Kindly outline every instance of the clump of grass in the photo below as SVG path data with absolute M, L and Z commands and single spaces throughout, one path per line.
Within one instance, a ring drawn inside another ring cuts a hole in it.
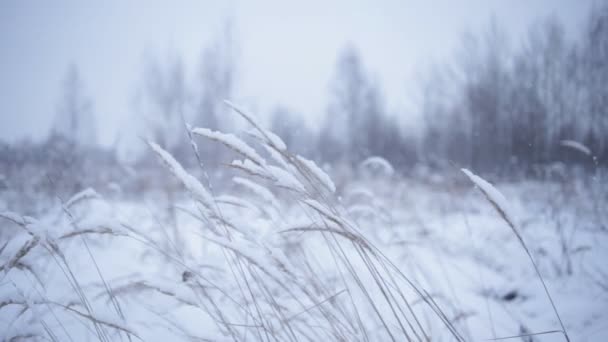
M 547 287 L 543 277 L 528 247 L 518 229 L 513 215 L 510 209 L 507 201 L 503 194 L 487 181 L 466 169 L 461 169 L 474 184 L 475 184 L 485 197 L 511 229 L 526 253 L 543 287 L 545 293 L 560 324 L 561 330 L 557 331 L 534 333 L 536 334 L 519 335 L 522 336 L 528 336 L 558 332 L 562 333 L 567 341 L 569 342 L 570 340 L 569 336 Z
M 4 311 L 16 308 L 16 314 L 3 337 L 7 340 L 31 339 L 74 340 L 74 331 L 66 327 L 69 321 L 83 321 L 88 332 L 101 341 L 109 341 L 124 337 L 141 339 L 134 329 L 126 324 L 119 305 L 97 266 L 92 254 L 88 254 L 96 268 L 101 281 L 105 286 L 105 293 L 112 301 L 119 317 L 106 317 L 95 309 L 90 300 L 91 294 L 86 291 L 72 266 L 74 262 L 65 253 L 66 247 L 61 244 L 80 237 L 90 253 L 83 236 L 93 234 L 107 234 L 119 236 L 114 230 L 108 227 L 80 227 L 68 209 L 93 194 L 89 191 L 76 195 L 62 206 L 70 222 L 64 231 L 34 218 L 10 212 L 0 213 L 0 218 L 11 222 L 22 230 L 23 234 L 14 234 L 0 251 L 0 257 L 10 252 L 9 246 L 24 238 L 28 240 L 0 267 L 2 274 L 1 280 L 4 294 L 0 302 L 0 310 Z M 68 298 L 53 299 L 48 295 L 43 273 L 49 270 L 39 260 L 50 260 L 64 275 L 66 283 L 61 285 L 71 288 L 73 296 Z M 13 323 L 29 314 L 29 322 L 11 330 Z M 28 286 L 18 286 L 15 279 L 22 279 Z M 6 291 L 10 285 L 13 291 Z M 27 287 L 29 294 L 23 291 Z M 59 329 L 60 333 L 54 330 Z
M 192 206 L 180 208 L 196 222 L 192 234 L 206 245 L 204 257 L 195 257 L 185 244 L 178 248 L 166 234 L 159 238 L 137 227 L 117 219 L 86 226 L 81 225 L 71 212 L 72 207 L 101 196 L 89 189 L 65 202 L 62 211 L 67 221 L 63 230 L 55 231 L 38 220 L 10 213 L 0 215 L 22 228 L 28 238 L 1 269 L 4 273 L 17 272 L 27 255 L 38 253 L 36 257 L 53 260 L 73 294 L 73 298 L 49 298 L 42 283 L 37 297 L 14 292 L 0 307 L 20 306 L 38 319 L 37 325 L 44 329 L 31 332 L 52 340 L 79 339 L 70 329 L 78 323 L 84 326 L 84 335 L 93 336 L 102 341 L 140 338 L 141 334 L 135 329 L 121 303 L 130 299 L 158 296 L 172 302 L 172 307 L 150 308 L 149 312 L 182 337 L 194 340 L 318 341 L 323 340 L 356 341 L 430 341 L 445 334 L 457 341 L 465 341 L 456 325 L 458 318 L 450 319 L 434 296 L 409 276 L 410 270 L 399 267 L 350 219 L 335 193 L 336 188 L 330 177 L 313 161 L 292 153 L 279 137 L 266 130 L 247 112 L 233 104 L 227 104 L 252 127 L 253 146 L 235 135 L 186 126 L 193 150 L 199 159 L 195 137 L 203 137 L 232 149 L 242 159 L 233 161 L 227 166 L 240 174 L 233 182 L 256 195 L 260 201 L 249 201 L 237 192 L 233 194 L 216 194 L 213 188 L 195 177 L 157 143 L 149 142 L 150 148 L 189 194 Z M 147 253 L 160 256 L 169 263 L 162 281 L 157 275 L 139 274 L 120 280 L 107 280 L 88 246 L 86 237 L 108 238 L 111 244 L 123 238 L 141 244 Z M 86 249 L 100 285 L 94 288 L 82 285 L 71 259 L 65 253 L 67 242 L 80 243 Z M 208 335 L 193 334 L 169 313 L 185 307 L 208 329 Z M 235 206 L 241 209 L 254 208 L 260 215 L 254 223 L 232 213 Z M 282 201 L 289 202 L 303 220 L 294 223 L 283 213 L 287 210 Z M 101 314 L 98 299 L 109 308 L 110 314 Z M 46 269 L 31 266 L 31 273 L 40 276 Z M 28 331 L 20 331 L 18 336 L 4 336 L 9 338 L 28 335 Z
M 317 251 L 304 244 L 298 244 L 298 252 L 291 251 L 292 258 L 287 258 L 281 248 L 255 238 L 250 233 L 251 229 L 235 223 L 223 214 L 218 199 L 198 181 L 184 171 L 180 164 L 159 146 L 151 143 L 153 149 L 188 190 L 201 209 L 200 219 L 207 229 L 199 233 L 204 239 L 220 248 L 240 297 L 229 300 L 237 306 L 228 317 L 250 323 L 236 323 L 221 319 L 205 308 L 208 314 L 215 317 L 219 328 L 238 341 L 251 333 L 262 340 L 277 339 L 293 340 L 327 338 L 342 340 L 368 340 L 374 336 L 381 339 L 417 341 L 430 340 L 430 334 L 422 324 L 420 316 L 412 307 L 411 302 L 422 300 L 456 340 L 463 340 L 451 322 L 428 293 L 417 286 L 361 233 L 356 224 L 346 218 L 345 211 L 334 198 L 335 187 L 330 177 L 312 161 L 290 153 L 280 138 L 262 128 L 253 117 L 235 105 L 227 103 L 253 127 L 252 135 L 259 146 L 268 153 L 273 161 L 266 160 L 260 152 L 234 135 L 198 128 L 191 128 L 189 136 L 197 135 L 225 145 L 245 159 L 232 162 L 228 165 L 244 174 L 235 181 L 254 190 L 268 201 L 274 202 L 273 192 L 262 183 L 286 191 L 292 199 L 301 204 L 310 219 L 308 224 L 295 227 L 275 227 L 273 233 L 283 235 L 319 235 L 324 244 L 323 248 L 332 257 L 333 265 L 339 272 L 342 288 L 334 293 L 321 279 L 320 271 L 310 259 Z M 208 304 L 215 305 L 217 299 L 207 295 Z M 362 319 L 367 309 L 374 314 Z M 192 273 L 193 279 L 198 279 L 199 273 Z M 218 289 L 208 282 L 211 289 Z

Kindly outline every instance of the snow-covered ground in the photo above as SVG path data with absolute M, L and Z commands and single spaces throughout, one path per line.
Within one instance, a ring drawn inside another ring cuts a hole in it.
M 202 180 L 190 178 L 169 159 L 164 160 L 190 191 L 173 193 L 169 204 L 165 192 L 150 192 L 136 199 L 86 191 L 37 218 L 2 211 L 11 205 L 1 202 L 0 279 L 0 334 L 5 341 L 17 336 L 64 341 L 113 340 L 141 339 L 147 341 L 190 340 L 393 340 L 476 341 L 521 335 L 558 331 L 528 338 L 534 341 L 565 341 L 558 318 L 531 261 L 512 228 L 466 175 L 456 170 L 449 180 L 442 177 L 402 178 L 387 167 L 334 183 L 317 167 L 298 158 L 272 169 L 261 159 L 237 165 L 246 172 L 216 193 Z M 608 341 L 608 211 L 606 205 L 606 184 L 593 177 L 556 182 L 522 181 L 495 185 L 504 196 L 499 205 L 509 206 L 509 216 L 538 266 L 571 341 Z M 265 181 L 250 174 L 256 172 L 269 172 Z M 294 165 L 305 168 L 305 173 L 295 170 Z

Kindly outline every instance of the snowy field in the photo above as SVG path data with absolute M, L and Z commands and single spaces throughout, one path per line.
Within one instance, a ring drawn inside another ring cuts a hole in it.
M 3 340 L 110 341 L 248 341 L 340 340 L 345 341 L 481 341 L 516 336 L 513 340 L 538 341 L 566 341 L 560 319 L 571 341 L 608 341 L 608 236 L 607 183 L 600 171 L 586 175 L 560 168 L 552 181 L 518 181 L 498 183 L 495 188 L 475 176 L 457 170 L 441 176 L 424 170 L 404 178 L 381 158 L 372 158 L 347 173 L 334 170 L 332 179 L 312 161 L 289 153 L 279 138 L 261 129 L 256 131 L 257 145 L 247 145 L 237 137 L 201 129 L 191 131 L 234 149 L 242 157 L 224 168 L 231 170 L 224 184 L 209 184 L 202 170 L 184 170 L 171 156 L 155 144 L 149 144 L 166 168 L 165 178 L 157 181 L 174 185 L 169 192 L 153 191 L 124 197 L 116 186 L 110 189 L 86 190 L 33 217 L 5 210 L 13 207 L 6 196 L 0 197 L 0 335 Z M 549 298 L 527 252 L 527 248 L 546 284 Z
M 445 341 L 608 342 L 608 1 L 405 1 L 141 1 L 103 1 L 98 4 L 61 0 L 45 5 L 41 2 L 0 0 L 0 341 L 151 341 L 235 341 L 286 342 L 374 341 L 441 342 Z

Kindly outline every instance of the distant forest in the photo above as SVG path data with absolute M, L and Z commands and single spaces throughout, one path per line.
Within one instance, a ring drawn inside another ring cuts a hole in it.
M 561 22 L 553 17 L 532 24 L 525 38 L 513 45 L 496 22 L 491 22 L 484 34 L 466 34 L 454 62 L 434 66 L 427 74 L 421 86 L 419 105 L 421 134 L 398 130 L 398 114 L 389 116 L 384 107 L 380 90 L 365 73 L 360 59 L 354 50 L 348 50 L 339 58 L 334 85 L 335 92 L 329 107 L 326 120 L 317 139 L 316 157 L 329 161 L 345 158 L 355 162 L 367 155 L 380 155 L 400 167 L 420 162 L 439 167 L 455 164 L 483 172 L 510 174 L 515 167 L 523 171 L 557 162 L 574 163 L 595 167 L 594 161 L 604 164 L 608 156 L 608 5 L 592 9 L 581 34 L 568 41 Z M 565 139 L 580 142 L 591 150 L 590 156 L 561 144 Z M 273 128 L 289 139 L 290 132 L 299 132 L 294 129 L 281 129 L 282 119 L 277 118 Z
M 555 18 L 543 18 L 529 27 L 526 36 L 510 40 L 495 20 L 480 34 L 465 34 L 455 57 L 424 71 L 416 94 L 403 94 L 416 99 L 417 107 L 396 113 L 388 110 L 382 89 L 354 46 L 345 48 L 337 59 L 325 115 L 319 128 L 308 127 L 302 115 L 280 105 L 270 115 L 269 128 L 283 138 L 289 148 L 296 152 L 326 163 L 344 163 L 354 165 L 371 156 L 383 156 L 400 170 L 407 170 L 414 165 L 423 164 L 439 169 L 455 165 L 482 172 L 509 176 L 515 169 L 526 172 L 558 162 L 581 165 L 589 169 L 605 164 L 608 157 L 608 5 L 593 7 L 584 28 L 572 37 L 567 37 L 562 23 Z M 238 82 L 235 38 L 228 24 L 223 35 L 202 51 L 198 68 L 191 73 L 186 71 L 179 56 L 161 60 L 149 60 L 143 69 L 141 86 L 136 91 L 134 110 L 141 118 L 142 133 L 133 133 L 157 142 L 184 163 L 193 166 L 197 164 L 189 139 L 187 124 L 230 132 L 235 130 L 233 116 L 221 100 L 232 97 Z M 83 151 L 100 150 L 96 145 L 93 101 L 87 96 L 77 68 L 71 66 L 67 72 L 52 134 L 43 144 L 0 145 L 0 169 L 10 173 L 29 163 L 54 163 L 78 169 L 76 160 L 90 158 L 91 154 Z M 200 143 L 198 149 L 207 165 L 214 166 L 230 158 L 229 152 L 216 144 Z M 565 140 L 578 142 L 589 148 L 591 156 L 561 143 Z M 404 117 L 420 118 L 416 126 L 403 128 Z M 97 161 L 117 161 L 107 149 Z M 139 162 L 145 162 L 152 154 L 143 154 Z

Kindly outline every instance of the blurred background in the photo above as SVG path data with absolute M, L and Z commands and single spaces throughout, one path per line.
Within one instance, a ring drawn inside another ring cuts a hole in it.
M 473 0 L 285 1 L 1 0 L 0 5 L 0 340 L 201 341 L 332 341 L 475 341 L 517 338 L 524 341 L 604 341 L 608 341 L 608 71 L 608 2 L 585 0 Z M 250 121 L 227 105 L 225 99 L 250 113 Z M 236 135 L 221 135 L 192 127 L 203 127 Z M 287 145 L 287 150 L 267 130 L 277 133 Z
M 95 3 L 72 2 L 4 1 L 0 5 L 0 187 L 15 189 L 32 186 L 41 191 L 73 193 L 83 186 L 125 182 L 134 166 L 151 158 L 144 141 L 156 141 L 189 167 L 198 165 L 187 136 L 187 125 L 232 132 L 244 127 L 223 103 L 226 98 L 246 108 L 270 129 L 283 138 L 290 149 L 322 163 L 334 176 L 371 156 L 381 156 L 394 165 L 399 174 L 438 172 L 464 166 L 495 178 L 545 177 L 549 170 L 566 165 L 589 171 L 608 158 L 608 87 L 608 5 L 599 1 L 541 1 L 346 1 L 291 3 L 276 1 L 176 1 L 107 1 Z M 199 147 L 207 169 L 232 161 L 232 154 L 217 144 L 202 143 Z

